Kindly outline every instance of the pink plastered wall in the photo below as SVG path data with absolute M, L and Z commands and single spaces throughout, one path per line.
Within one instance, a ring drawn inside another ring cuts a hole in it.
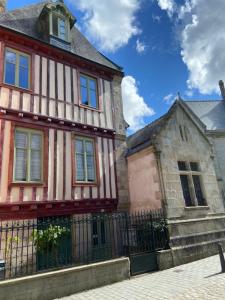
M 160 184 L 157 165 L 155 154 L 151 151 L 147 149 L 128 157 L 128 174 L 130 197 L 130 211 L 131 213 L 143 210 L 153 210 L 161 208 L 161 199 Z

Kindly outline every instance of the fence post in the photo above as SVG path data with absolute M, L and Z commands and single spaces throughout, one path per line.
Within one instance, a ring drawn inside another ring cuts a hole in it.
M 156 250 L 155 243 L 155 237 L 154 230 L 153 221 L 152 212 L 150 212 L 150 217 L 151 227 L 151 231 L 152 243 L 152 247 L 153 245 L 152 250 L 155 251 Z
M 129 215 L 128 217 L 128 212 L 125 212 L 125 222 L 126 226 L 125 224 L 127 239 L 127 245 L 126 254 L 129 258 L 130 256 L 130 245 L 129 230 L 128 221 Z
M 225 261 L 222 247 L 221 243 L 217 243 L 218 248 L 219 252 L 221 267 L 221 272 L 224 273 L 225 273 Z

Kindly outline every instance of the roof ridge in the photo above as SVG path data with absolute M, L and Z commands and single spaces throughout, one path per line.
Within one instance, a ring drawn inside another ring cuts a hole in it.
M 195 103 L 200 102 L 223 102 L 223 99 L 218 100 L 216 99 L 214 100 L 182 100 L 185 102 L 195 102 L 193 103 L 197 102 Z

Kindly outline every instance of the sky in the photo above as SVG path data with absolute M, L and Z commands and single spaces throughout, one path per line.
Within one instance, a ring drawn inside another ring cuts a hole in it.
M 122 82 L 122 92 L 124 107 L 124 116 L 130 127 L 127 134 L 132 133 L 164 114 L 173 103 L 179 91 L 182 99 L 191 100 L 221 99 L 218 86 L 219 79 L 225 80 L 225 36 L 224 32 L 225 24 L 224 12 L 225 0 L 97 0 L 64 0 L 65 3 L 76 17 L 77 21 L 76 25 L 89 40 L 98 50 L 123 68 L 125 75 Z M 33 0 L 8 0 L 7 6 L 9 10 L 40 2 Z

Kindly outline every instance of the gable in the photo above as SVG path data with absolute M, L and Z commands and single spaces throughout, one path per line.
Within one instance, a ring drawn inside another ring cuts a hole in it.
M 190 153 L 194 155 L 200 149 L 198 148 L 204 149 L 207 151 L 212 151 L 212 146 L 209 139 L 207 137 L 204 132 L 204 128 L 199 127 L 196 123 L 181 105 L 176 105 L 176 108 L 172 111 L 170 116 L 164 127 L 160 132 L 157 138 L 159 144 L 161 149 L 165 149 L 165 151 L 171 151 L 175 153 Z

